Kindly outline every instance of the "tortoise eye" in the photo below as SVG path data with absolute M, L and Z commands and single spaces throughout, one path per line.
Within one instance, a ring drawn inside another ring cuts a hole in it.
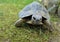
M 42 18 L 39 19 L 42 20 Z
M 33 17 L 34 20 L 37 18 Z

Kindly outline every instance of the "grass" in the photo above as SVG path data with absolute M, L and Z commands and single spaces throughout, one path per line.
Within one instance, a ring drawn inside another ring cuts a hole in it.
M 48 32 L 43 33 L 41 30 L 35 28 L 39 28 L 37 27 L 32 27 L 36 29 L 32 29 L 28 26 L 24 25 L 23 27 L 18 28 L 14 26 L 15 21 L 18 19 L 18 12 L 26 5 L 32 2 L 34 0 L 28 0 L 30 1 L 26 0 L 17 0 L 19 1 L 15 0 L 0 0 L 0 42 L 47 42 L 49 37 L 50 37 L 51 34 Z M 52 18 L 52 20 L 53 20 L 53 19 Z

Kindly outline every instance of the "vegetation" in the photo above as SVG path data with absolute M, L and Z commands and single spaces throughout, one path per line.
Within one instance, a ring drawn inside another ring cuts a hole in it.
M 51 33 L 47 31 L 43 32 L 42 32 L 41 28 L 40 30 L 36 28 L 40 28 L 38 27 L 33 27 L 31 28 L 27 25 L 26 24 L 21 27 L 18 28 L 14 26 L 15 21 L 18 20 L 18 12 L 26 5 L 32 2 L 33 1 L 35 0 L 0 0 L 0 42 L 47 42 L 49 38 L 51 35 Z M 51 16 L 51 22 L 52 21 L 57 21 L 58 19 L 59 18 L 54 19 L 56 18 L 52 18 L 54 16 Z M 33 30 L 33 28 L 34 28 L 34 29 Z

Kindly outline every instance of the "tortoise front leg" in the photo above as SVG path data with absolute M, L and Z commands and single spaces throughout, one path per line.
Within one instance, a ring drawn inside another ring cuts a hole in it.
M 16 27 L 20 27 L 22 24 L 22 23 L 26 22 L 26 19 L 20 19 L 16 21 L 15 24 Z
M 52 32 L 54 27 L 52 25 L 49 21 L 45 20 L 43 24 L 43 26 L 49 30 L 51 32 Z
M 33 21 L 31 20 L 30 20 L 25 23 L 32 24 L 33 26 Z

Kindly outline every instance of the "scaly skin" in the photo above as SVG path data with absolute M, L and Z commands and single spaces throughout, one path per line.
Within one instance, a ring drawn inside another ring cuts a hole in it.
M 43 26 L 49 30 L 51 33 L 54 29 L 54 28 L 51 23 L 45 20 L 43 24 Z
M 18 27 L 20 27 L 22 24 L 23 23 L 27 21 L 26 19 L 19 19 L 19 20 L 15 22 L 15 26 Z

